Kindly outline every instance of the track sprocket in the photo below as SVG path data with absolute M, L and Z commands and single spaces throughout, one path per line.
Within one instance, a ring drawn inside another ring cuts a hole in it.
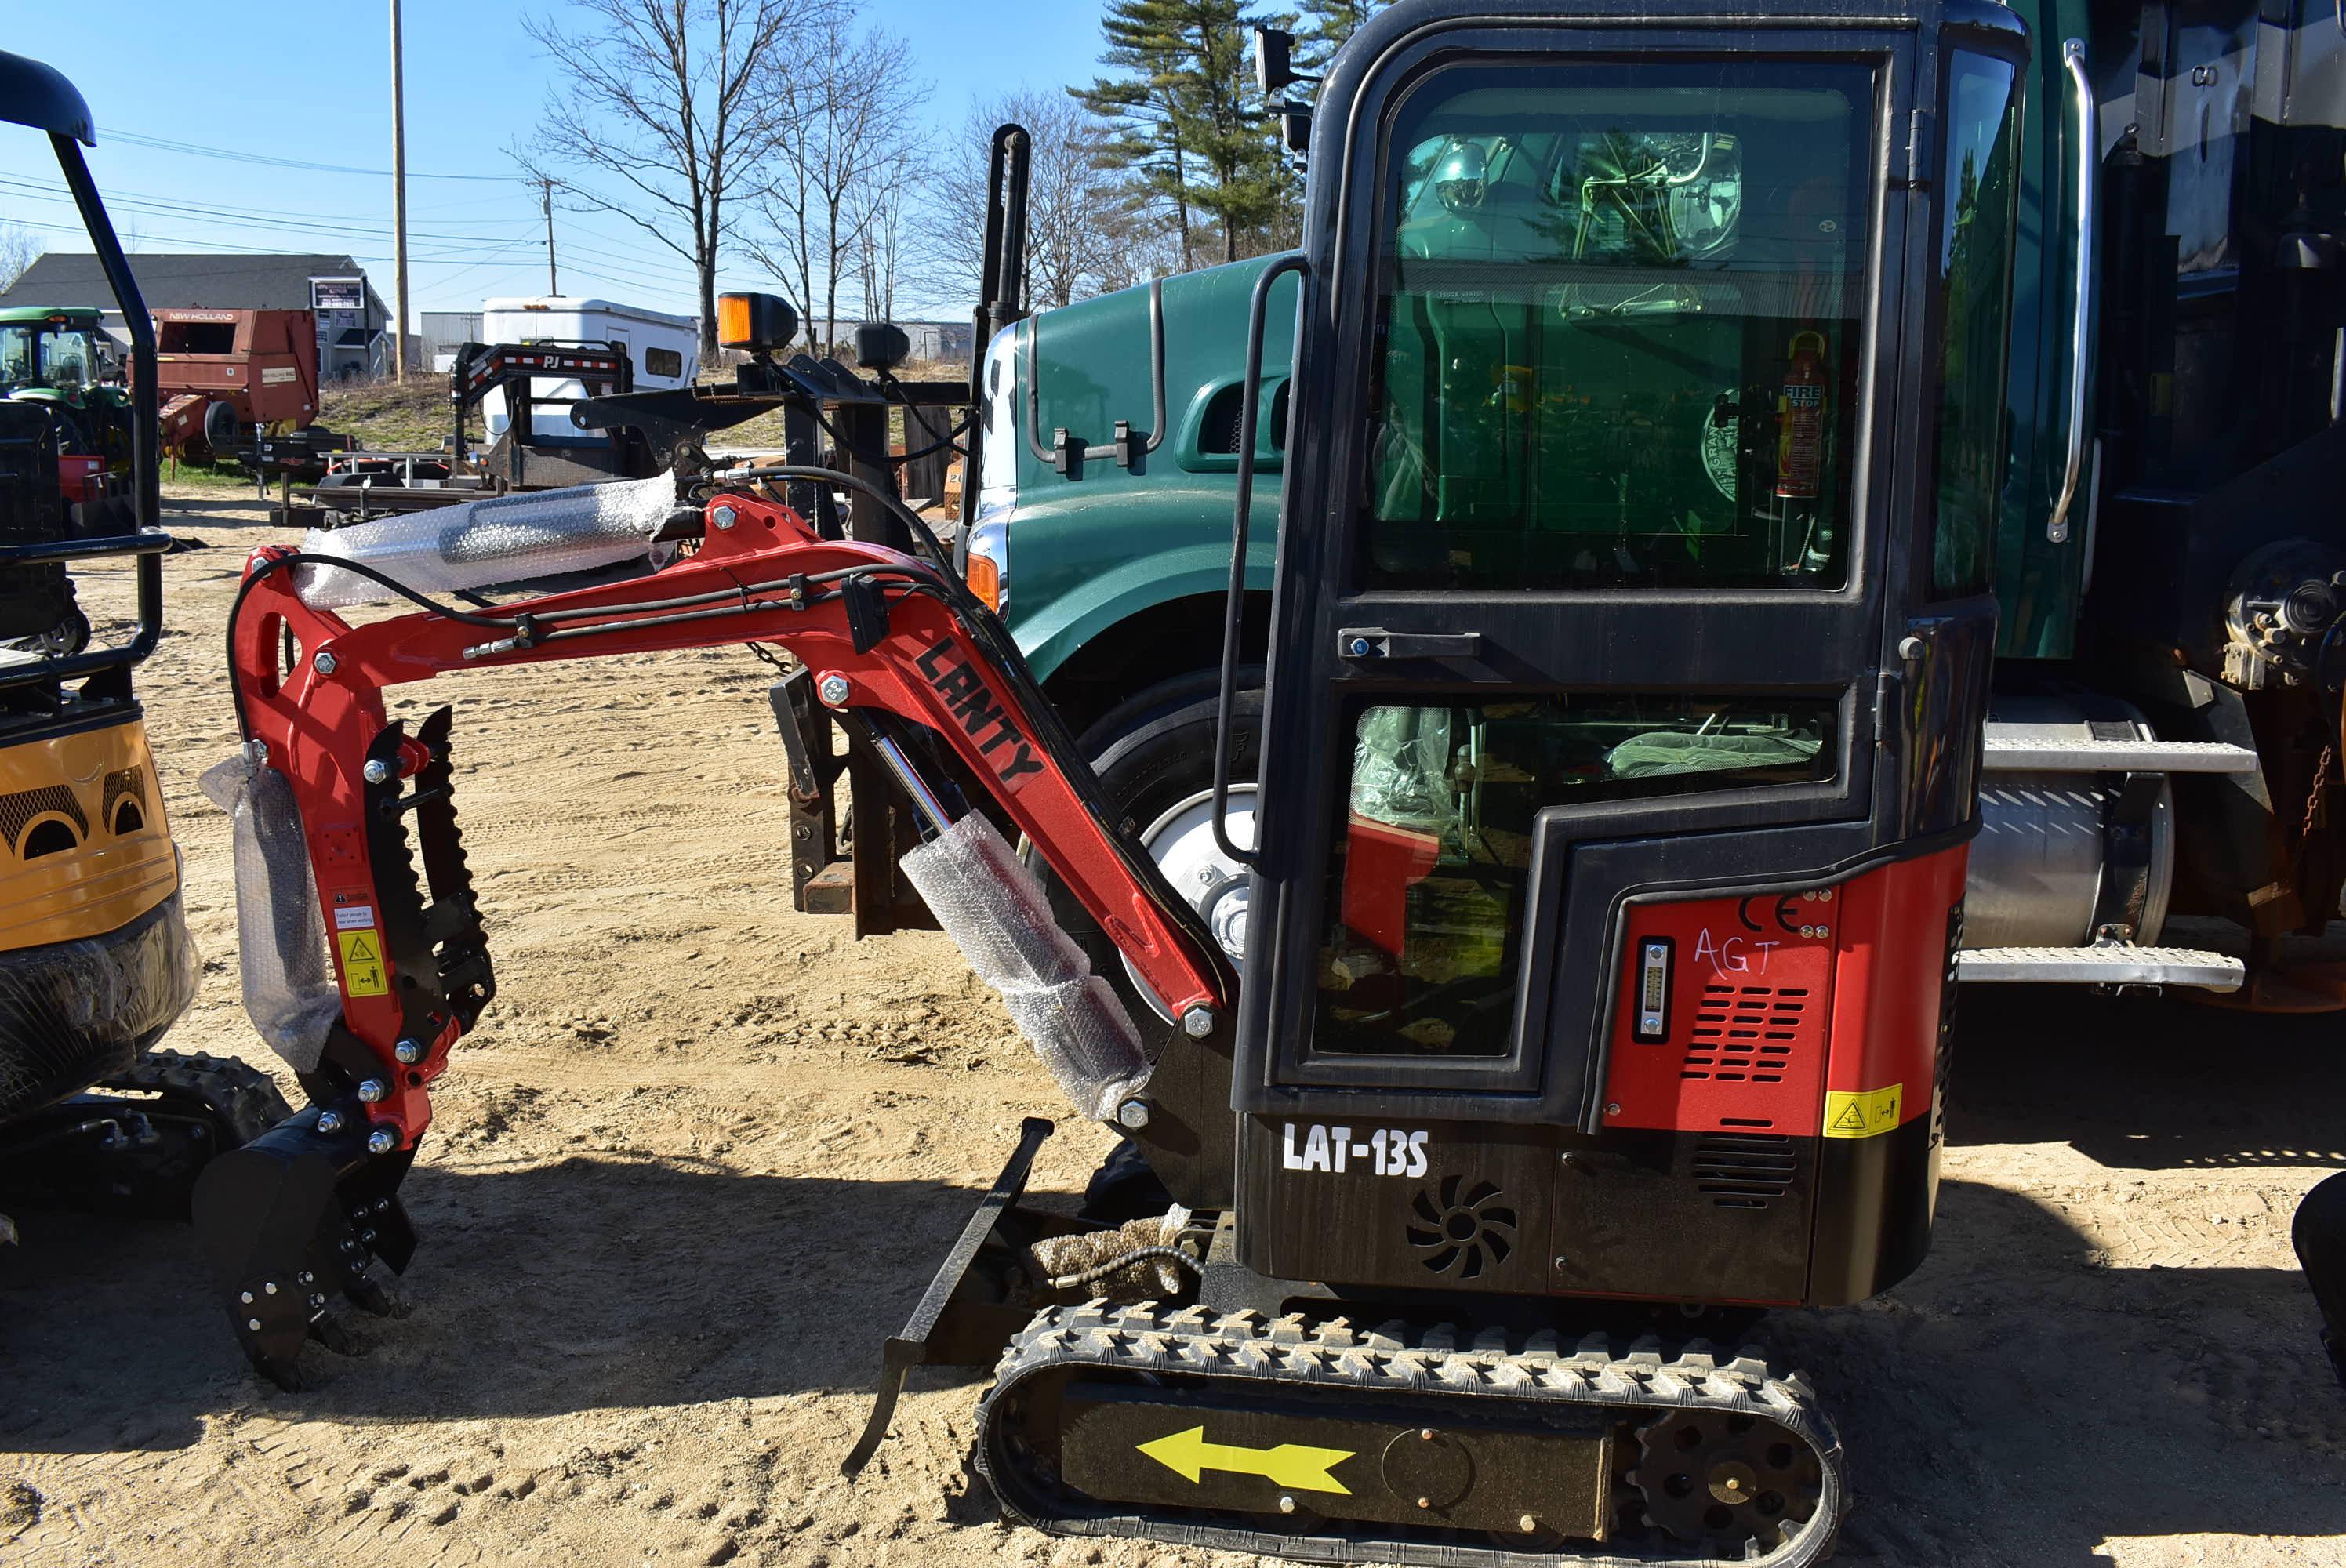
M 1671 1410 L 1639 1431 L 1640 1453 L 1628 1479 L 1641 1496 L 1647 1520 L 1671 1535 L 1684 1541 L 1755 1539 L 1769 1551 L 1781 1543 L 1788 1531 L 1812 1517 L 1823 1491 L 1823 1474 L 1813 1451 L 1751 1416 L 1708 1409 Z

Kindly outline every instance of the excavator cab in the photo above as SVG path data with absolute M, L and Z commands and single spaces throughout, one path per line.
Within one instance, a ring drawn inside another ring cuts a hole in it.
M 1943 972 L 1956 932 L 1994 614 L 1986 582 L 1995 502 L 2022 32 L 2003 8 L 1958 6 L 1902 21 L 1722 29 L 1657 17 L 1448 25 L 1348 52 L 1316 107 L 1305 312 L 1287 489 L 1237 1069 L 1242 1252 L 1266 1275 L 1517 1293 L 1786 1303 L 1862 1299 L 1911 1268 L 1928 1228 Z M 1326 1225 L 1341 1189 L 1392 1181 L 1393 1157 L 1336 1151 L 1382 1131 L 1428 1153 L 1375 1224 Z
M 1404 2 L 1372 20 L 1337 58 L 1312 104 L 1305 247 L 1260 278 L 1248 363 L 1259 367 L 1270 291 L 1290 270 L 1301 279 L 1259 788 L 1250 821 L 1227 809 L 1240 597 L 1233 571 L 1214 821 L 1223 856 L 1250 871 L 1227 1080 L 1209 1063 L 1224 1032 L 1170 1039 L 1117 1118 L 1178 1205 L 1198 1262 L 1177 1293 L 1137 1264 L 1091 1305 L 1047 1308 L 1013 1339 L 981 1408 L 976 1461 L 1011 1512 L 1049 1527 L 1348 1562 L 1813 1560 L 1828 1549 L 1845 1496 L 1829 1420 L 1799 1382 L 1730 1339 L 1761 1309 L 1856 1303 L 1896 1283 L 1924 1256 L 1935 1193 L 1952 990 L 1996 613 L 1992 591 L 2025 28 L 2006 8 L 1964 0 L 1895 7 L 1474 7 Z M 1240 447 L 1234 563 L 1247 553 L 1253 453 Z M 993 1300 L 965 1272 L 930 1298 Z M 1250 376 L 1237 428 L 1255 428 L 1260 374 Z M 919 1317 L 891 1352 L 919 1359 Z

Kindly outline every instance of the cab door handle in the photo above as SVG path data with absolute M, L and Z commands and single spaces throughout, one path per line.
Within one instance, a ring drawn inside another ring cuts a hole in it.
M 1451 659 L 1480 657 L 1483 639 L 1480 633 L 1424 634 L 1391 632 L 1383 628 L 1341 628 L 1337 635 L 1339 657 L 1352 661 L 1385 659 Z

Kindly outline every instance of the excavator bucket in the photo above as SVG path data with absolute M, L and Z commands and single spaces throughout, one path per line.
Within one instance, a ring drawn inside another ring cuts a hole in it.
M 395 1193 L 412 1160 L 412 1150 L 377 1157 L 367 1151 L 364 1126 L 349 1125 L 339 1115 L 311 1105 L 240 1149 L 216 1157 L 206 1168 L 192 1204 L 199 1242 L 212 1268 L 216 1291 L 253 1367 L 282 1389 L 299 1387 L 298 1355 L 307 1339 L 317 1339 L 331 1349 L 346 1350 L 353 1346 L 327 1308 L 337 1292 L 363 1309 L 383 1316 L 398 1310 L 396 1300 L 370 1269 L 374 1259 L 403 1272 L 414 1250 L 415 1234 Z

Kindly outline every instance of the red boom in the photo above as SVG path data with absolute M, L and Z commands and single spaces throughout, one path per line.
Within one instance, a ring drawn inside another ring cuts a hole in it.
M 923 561 L 877 545 L 820 539 L 793 511 L 757 496 L 729 493 L 710 505 L 711 522 L 699 550 L 647 576 L 484 610 L 500 628 L 423 611 L 355 627 L 297 597 L 291 569 L 266 566 L 289 551 L 264 547 L 249 561 L 247 601 L 233 628 L 232 655 L 250 738 L 266 744 L 268 763 L 292 782 L 329 928 L 362 931 L 378 898 L 363 817 L 365 758 L 387 723 L 382 689 L 452 670 L 758 641 L 784 645 L 821 677 L 844 677 L 850 691 L 840 707 L 877 708 L 924 726 L 944 738 L 1177 1016 L 1191 1007 L 1225 1007 L 1218 967 L 1137 881 L 1082 798 L 1037 738 L 1035 720 L 944 601 L 939 574 Z M 416 1064 L 395 1059 L 403 1018 L 390 953 L 336 942 L 344 1025 L 381 1061 L 389 1095 L 368 1110 L 410 1147 L 431 1119 L 427 1088 L 464 1026 L 453 1018 Z M 886 632 L 859 654 L 834 573 L 868 570 L 886 592 Z M 424 766 L 424 748 L 411 739 L 402 748 L 403 777 Z M 676 602 L 705 596 L 709 614 L 679 615 Z M 289 672 L 280 652 L 289 630 L 300 653 Z M 802 601 L 793 604 L 791 578 L 828 579 L 801 585 Z M 523 627 L 536 646 L 505 646 Z M 716 526 L 719 506 L 733 519 Z

